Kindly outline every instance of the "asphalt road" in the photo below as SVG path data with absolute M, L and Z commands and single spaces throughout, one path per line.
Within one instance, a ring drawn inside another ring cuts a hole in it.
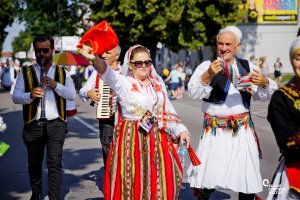
M 100 141 L 97 127 L 99 123 L 95 119 L 95 110 L 87 103 L 83 103 L 78 99 L 76 99 L 78 114 L 68 120 L 68 126 L 69 131 L 66 138 L 63 155 L 63 172 L 62 199 L 75 200 L 94 200 L 103 199 L 103 195 L 101 189 L 103 182 L 103 165 Z M 7 125 L 7 129 L 2 133 L 0 133 L 0 140 L 5 142 L 11 145 L 10 149 L 0 159 L 0 200 L 26 200 L 30 198 L 31 193 L 27 171 L 27 158 L 26 149 L 22 140 L 22 129 L 23 125 L 22 112 L 22 106 L 13 104 L 9 93 L 0 88 L 0 113 Z M 263 153 L 263 158 L 261 161 L 261 171 L 263 179 L 271 181 L 271 179 L 278 163 L 279 153 L 273 133 L 266 118 L 267 112 L 268 102 L 263 103 L 259 102 L 252 102 L 252 115 Z M 171 101 L 182 120 L 189 129 L 192 136 L 192 145 L 196 150 L 202 128 L 202 114 L 200 109 L 201 101 L 196 101 L 184 96 L 183 99 Z M 212 200 L 223 199 L 237 199 L 237 194 L 226 189 L 221 191 L 216 191 L 211 198 Z M 195 199 L 187 182 L 182 185 L 186 188 L 181 190 L 179 199 Z M 47 188 L 46 183 L 47 175 L 46 166 L 44 166 L 43 177 L 43 198 L 47 199 Z M 259 194 L 264 200 L 267 196 L 268 188 L 264 186 L 264 191 Z

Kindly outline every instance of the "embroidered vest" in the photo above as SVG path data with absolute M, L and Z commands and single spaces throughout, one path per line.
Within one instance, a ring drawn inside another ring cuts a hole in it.
M 33 65 L 30 66 L 22 67 L 22 71 L 24 79 L 25 88 L 25 92 L 29 92 L 34 88 L 39 86 L 39 82 L 35 71 Z M 40 102 L 40 98 L 36 98 L 29 104 L 23 105 L 23 118 L 25 123 L 29 123 L 36 119 L 37 116 L 38 106 Z M 66 121 L 66 100 L 58 95 L 53 89 L 58 113 L 60 118 L 64 121 Z M 59 83 L 63 85 L 65 84 L 66 74 L 64 68 L 56 66 L 55 69 L 54 80 Z
M 227 78 L 225 73 L 224 70 L 218 74 L 211 80 L 210 85 L 213 89 L 208 99 L 203 99 L 203 101 L 212 103 L 217 104 L 221 104 L 225 102 L 231 82 Z M 237 58 L 237 64 L 239 72 L 241 76 L 244 76 L 250 72 L 249 61 Z M 251 107 L 250 106 L 251 98 L 251 94 L 245 91 L 239 91 L 242 97 L 244 106 L 247 108 Z

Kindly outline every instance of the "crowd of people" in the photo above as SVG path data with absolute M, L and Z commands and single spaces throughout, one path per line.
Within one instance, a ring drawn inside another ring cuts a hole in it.
M 78 47 L 81 54 L 93 64 L 86 68 L 87 84 L 76 87 L 70 69 L 56 65 L 53 61 L 54 43 L 53 38 L 45 34 L 34 37 L 33 45 L 35 50 L 36 62 L 18 69 L 12 94 L 12 99 L 14 103 L 23 105 L 23 117 L 24 121 L 23 140 L 27 148 L 28 168 L 32 193 L 31 200 L 39 200 L 42 193 L 42 163 L 46 149 L 48 176 L 48 195 L 50 200 L 60 200 L 63 144 L 67 130 L 67 112 L 68 102 L 74 102 L 78 90 L 81 99 L 85 101 L 90 100 L 92 105 L 103 107 L 104 96 L 108 97 L 108 106 L 98 114 L 100 139 L 102 146 L 105 173 L 103 191 L 105 199 L 178 199 L 184 173 L 177 150 L 179 144 L 189 147 L 191 135 L 178 116 L 170 100 L 182 98 L 186 87 L 191 98 L 202 100 L 201 110 L 204 116 L 202 132 L 197 133 L 201 136 L 195 153 L 202 163 L 197 166 L 190 165 L 187 171 L 186 177 L 198 200 L 208 200 L 216 189 L 229 189 L 239 194 L 239 200 L 258 199 L 257 194 L 262 191 L 262 179 L 260 169 L 260 159 L 262 155 L 259 141 L 251 115 L 251 100 L 269 101 L 268 119 L 271 125 L 281 152 L 284 158 L 277 169 L 273 183 L 280 187 L 285 187 L 287 192 L 283 195 L 270 194 L 268 199 L 300 199 L 300 161 L 299 157 L 300 137 L 299 117 L 300 87 L 300 36 L 292 43 L 290 51 L 290 58 L 295 74 L 292 80 L 278 89 L 278 85 L 281 81 L 281 71 L 282 65 L 279 57 L 274 65 L 274 74 L 276 81 L 269 77 L 270 71 L 264 55 L 257 64 L 254 55 L 249 61 L 236 56 L 242 47 L 242 32 L 235 26 L 228 26 L 220 30 L 216 38 L 216 59 L 204 61 L 194 71 L 189 67 L 185 67 L 179 62 L 158 75 L 153 65 L 150 52 L 145 46 L 137 44 L 130 47 L 126 52 L 122 65 L 119 64 L 121 47 L 117 46 L 101 55 L 96 55 L 92 47 L 85 45 Z

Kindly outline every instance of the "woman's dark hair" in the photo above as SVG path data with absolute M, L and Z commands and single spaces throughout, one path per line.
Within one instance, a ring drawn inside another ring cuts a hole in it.
M 36 43 L 39 42 L 43 42 L 49 40 L 50 42 L 50 48 L 54 48 L 54 42 L 53 38 L 49 35 L 39 35 L 35 36 L 35 37 L 33 41 L 33 47 L 35 48 Z

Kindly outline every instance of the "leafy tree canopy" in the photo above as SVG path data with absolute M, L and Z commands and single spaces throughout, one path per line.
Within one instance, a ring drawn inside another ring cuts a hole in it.
M 17 17 L 18 17 L 20 21 L 25 21 L 25 31 L 20 34 L 15 40 L 13 47 L 15 51 L 27 51 L 33 39 L 34 35 L 41 34 L 49 34 L 53 36 L 71 36 L 81 34 L 77 31 L 81 28 L 85 31 L 89 28 L 82 23 L 83 16 L 88 12 L 88 8 L 85 4 L 86 0 L 55 0 L 57 1 L 49 0 L 14 0 L 14 4 L 16 8 Z M 25 39 L 25 45 L 18 45 Z M 26 47 L 27 49 L 23 49 Z
M 6 37 L 8 33 L 8 32 L 5 31 L 5 28 L 9 25 L 11 25 L 14 20 L 14 11 L 12 2 L 9 0 L 0 0 L 1 9 L 0 10 L 0 52 L 2 52 L 2 46 Z
M 130 46 L 136 43 L 143 44 L 151 50 L 152 56 L 155 55 L 156 47 L 157 42 L 163 42 L 170 50 L 177 51 L 182 48 L 186 48 L 192 50 L 197 50 L 205 45 L 215 44 L 215 36 L 220 28 L 230 24 L 235 24 L 238 10 L 237 5 L 242 2 L 239 0 L 181 0 L 176 1 L 172 0 L 145 0 L 141 1 L 133 0 L 121 0 L 117 1 L 109 0 L 95 1 L 91 6 L 92 12 L 91 20 L 99 22 L 105 19 L 112 25 L 118 36 L 121 47 L 126 49 Z

